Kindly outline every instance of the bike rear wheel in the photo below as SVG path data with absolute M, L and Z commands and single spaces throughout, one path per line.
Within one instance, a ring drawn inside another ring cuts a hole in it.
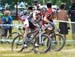
M 51 45 L 53 46 L 51 46 L 53 50 L 58 51 L 59 51 L 63 48 L 65 44 L 65 40 L 63 36 L 59 34 L 56 34 L 52 36 L 52 44 Z

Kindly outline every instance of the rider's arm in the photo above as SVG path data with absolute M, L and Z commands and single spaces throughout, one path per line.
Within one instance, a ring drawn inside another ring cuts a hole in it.
M 49 21 L 45 15 L 44 20 L 44 21 L 49 22 Z
M 36 14 L 37 13 L 33 12 L 33 19 L 36 20 Z

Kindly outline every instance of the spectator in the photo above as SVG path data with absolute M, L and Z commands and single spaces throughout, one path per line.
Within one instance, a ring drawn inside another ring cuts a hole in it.
M 0 24 L 2 24 L 2 16 L 3 16 L 2 12 L 0 12 Z
M 12 24 L 12 17 L 10 15 L 10 11 L 9 10 L 5 10 L 4 12 L 4 16 L 2 18 L 2 23 L 5 24 Z M 4 35 L 6 38 L 7 35 L 8 30 L 10 35 L 12 32 L 12 27 L 10 26 L 3 26 L 4 30 L 4 32 L 3 37 Z
M 65 9 L 65 3 L 62 3 L 59 10 L 58 11 L 57 15 L 57 19 L 63 21 L 68 21 L 68 15 Z M 66 41 L 66 34 L 68 34 L 68 30 L 67 23 L 65 22 L 59 22 L 59 24 L 60 34 L 63 34 L 65 38 Z
M 68 12 L 72 22 L 75 22 L 75 0 L 71 0 L 71 2 L 72 4 Z M 72 23 L 72 37 L 74 41 L 75 42 L 75 23 Z M 75 44 L 75 43 L 74 44 Z

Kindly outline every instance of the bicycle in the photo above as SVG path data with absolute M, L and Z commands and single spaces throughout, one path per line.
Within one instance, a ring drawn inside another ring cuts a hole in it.
M 25 49 L 26 52 L 29 52 L 33 50 L 35 53 L 45 53 L 49 51 L 51 46 L 51 38 L 47 34 L 45 34 L 42 32 L 42 29 L 40 28 L 41 26 L 40 26 L 38 30 L 33 31 L 29 32 L 27 36 L 30 37 L 30 39 L 28 43 L 28 47 L 26 48 L 23 47 L 24 44 L 23 43 L 24 43 L 24 40 L 23 40 L 24 38 L 23 38 L 23 35 L 19 35 L 15 37 L 12 42 L 11 48 L 13 52 L 15 50 L 15 51 L 22 52 Z M 40 45 L 37 47 L 34 45 L 37 43 Z M 35 36 L 34 33 L 35 33 Z M 42 39 L 40 40 L 40 39 Z M 41 40 L 43 40 L 41 41 Z M 46 46 L 44 47 L 44 46 Z M 33 35 L 33 36 L 32 35 Z M 39 36 L 40 35 L 40 36 Z M 38 39 L 39 39 L 39 40 Z M 28 49 L 27 49 L 28 48 Z
M 53 25 L 55 24 L 53 24 L 49 22 L 49 23 L 52 28 L 52 30 L 50 30 L 50 32 L 46 30 L 46 32 L 45 33 L 49 35 L 52 40 L 51 46 L 53 50 L 58 51 L 59 51 L 64 47 L 65 43 L 65 38 L 60 34 L 58 34 L 56 33 L 60 31 L 55 32 L 57 31 L 54 30 L 56 30 L 55 26 Z
M 12 34 L 9 34 L 7 38 L 9 39 L 13 39 L 14 38 L 18 35 L 24 33 L 24 27 L 20 25 L 16 25 L 16 27 L 15 25 L 16 31 L 11 33 Z

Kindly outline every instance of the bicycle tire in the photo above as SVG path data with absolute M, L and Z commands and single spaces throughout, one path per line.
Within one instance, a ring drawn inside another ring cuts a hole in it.
M 14 51 L 19 52 L 21 48 L 23 44 L 23 36 L 21 35 L 19 35 L 15 37 L 12 42 L 11 46 L 11 50 Z M 20 45 L 21 47 L 19 47 Z M 16 45 L 16 46 L 15 47 L 15 45 Z
M 50 51 L 51 47 L 51 38 L 46 34 L 42 34 L 41 37 L 41 39 L 43 35 L 43 37 L 47 37 L 43 39 L 43 41 L 47 40 L 47 42 L 46 44 L 45 42 L 46 46 L 45 50 L 42 50 L 38 49 L 37 51 L 38 46 L 36 49 L 35 44 L 38 40 L 39 35 L 36 39 L 35 37 L 34 48 L 34 52 L 37 53 L 41 54 L 42 53 L 48 53 L 46 52 Z M 39 46 L 40 47 L 41 47 L 40 43 Z
M 14 38 L 18 35 L 20 34 L 17 32 L 11 32 L 13 33 L 9 34 L 7 38 L 9 39 L 13 39 Z
M 51 45 L 53 46 L 51 46 L 53 50 L 58 51 L 60 51 L 62 48 L 63 50 L 63 48 L 65 44 L 65 39 L 62 35 L 58 34 L 54 34 L 56 35 L 52 36 L 53 40 L 52 38 L 52 44 Z

